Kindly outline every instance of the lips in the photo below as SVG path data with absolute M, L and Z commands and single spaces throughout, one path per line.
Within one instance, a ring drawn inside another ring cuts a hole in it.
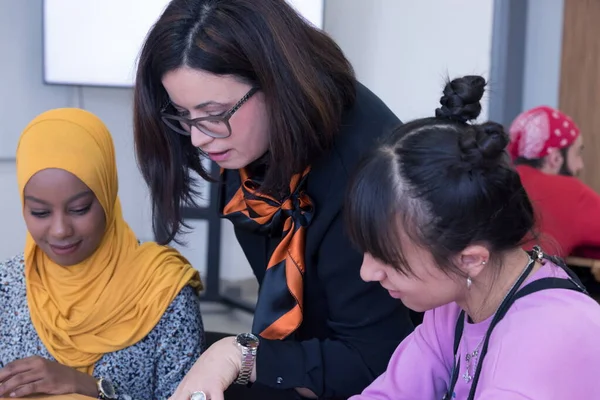
M 54 244 L 50 244 L 51 247 L 59 249 L 68 249 L 73 247 L 79 244 L 79 242 L 74 242 L 76 243 L 62 245 Z
M 402 293 L 396 290 L 393 290 L 386 287 L 382 285 L 383 288 L 388 291 L 389 295 L 394 298 L 398 299 L 402 297 Z
M 222 151 L 205 151 L 206 154 L 211 155 L 218 155 L 226 153 L 226 152 L 230 150 L 224 150 Z
M 72 253 L 76 251 L 81 243 L 81 241 L 79 241 L 74 243 L 68 244 L 50 244 L 50 247 L 55 254 L 60 255 L 64 255 Z
M 226 151 L 218 152 L 206 152 L 206 153 L 210 159 L 216 162 L 223 161 L 225 161 L 229 156 L 231 151 L 229 150 L 224 150 Z

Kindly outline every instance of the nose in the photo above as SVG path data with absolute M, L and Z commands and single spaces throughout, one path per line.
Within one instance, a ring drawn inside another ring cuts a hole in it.
M 379 282 L 383 281 L 387 277 L 383 268 L 383 264 L 367 253 L 365 253 L 363 258 L 363 262 L 361 266 L 360 273 L 361 279 L 366 282 Z
M 73 232 L 73 228 L 68 217 L 61 213 L 56 213 L 53 217 L 50 228 L 50 235 L 55 239 L 62 240 L 72 236 Z
M 205 146 L 211 142 L 215 140 L 213 137 L 207 135 L 195 127 L 191 127 L 191 141 L 194 147 L 199 148 L 201 148 Z

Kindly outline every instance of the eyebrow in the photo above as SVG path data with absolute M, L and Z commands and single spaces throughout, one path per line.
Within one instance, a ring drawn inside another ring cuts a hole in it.
M 228 104 L 214 101 L 210 101 L 204 102 L 199 104 L 195 106 L 194 107 L 193 109 L 197 110 L 210 106 L 228 106 Z M 175 101 L 170 100 L 171 103 L 176 107 L 183 109 L 185 109 L 185 107 L 183 107 L 174 102 Z
M 93 194 L 91 190 L 88 190 L 81 192 L 69 198 L 66 203 L 70 203 L 74 201 L 84 197 L 88 195 Z M 49 205 L 49 203 L 43 200 L 37 198 L 33 196 L 25 196 L 24 198 L 27 200 L 35 202 L 41 204 L 45 205 Z

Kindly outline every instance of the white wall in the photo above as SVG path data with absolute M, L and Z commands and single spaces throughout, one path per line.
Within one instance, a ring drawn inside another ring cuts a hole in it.
M 23 249 L 25 230 L 20 213 L 20 203 L 15 174 L 14 155 L 20 131 L 37 114 L 49 108 L 67 106 L 72 100 L 72 91 L 66 88 L 44 86 L 41 81 L 42 76 L 41 1 L 0 1 L 0 46 L 2 57 L 0 65 L 0 148 L 0 190 L 2 194 L 2 201 L 0 211 L 0 260 L 10 256 Z
M 562 46 L 563 20 L 564 0 L 528 0 L 527 23 L 523 96 L 523 106 L 524 110 L 540 105 L 559 106 L 559 93 Z
M 326 0 L 325 28 L 339 44 L 355 67 L 358 78 L 380 96 L 403 121 L 421 117 L 432 116 L 439 105 L 439 100 L 446 78 L 472 74 L 489 76 L 492 38 L 493 0 Z M 485 101 L 481 119 L 487 116 L 487 101 Z

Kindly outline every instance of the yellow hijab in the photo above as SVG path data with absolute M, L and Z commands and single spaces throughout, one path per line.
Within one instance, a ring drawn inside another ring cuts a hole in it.
M 139 245 L 135 235 L 123 218 L 118 193 L 117 171 L 113 143 L 109 131 L 98 117 L 82 109 L 64 108 L 45 112 L 33 120 L 22 133 L 16 154 L 18 183 L 22 201 L 24 187 L 33 175 L 42 170 L 52 168 L 63 169 L 75 175 L 92 190 L 105 212 L 107 224 L 103 240 L 93 255 L 81 263 L 68 267 L 62 267 L 52 262 L 28 234 L 25 249 L 25 270 L 27 297 L 32 322 L 43 343 L 58 362 L 89 374 L 93 372 L 94 365 L 104 354 L 128 347 L 143 339 L 157 324 L 168 307 L 184 286 L 189 285 L 200 290 L 202 286 L 198 273 L 177 250 L 151 242 Z

